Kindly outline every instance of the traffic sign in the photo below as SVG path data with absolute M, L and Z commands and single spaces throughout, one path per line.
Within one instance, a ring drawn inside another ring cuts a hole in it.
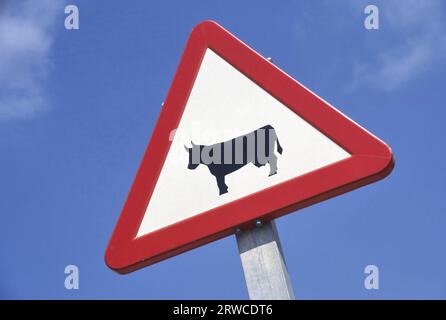
M 162 110 L 107 249 L 105 257 L 108 266 L 121 273 L 127 273 L 175 255 L 250 227 L 258 220 L 268 221 L 291 212 L 381 179 L 390 173 L 394 164 L 392 152 L 386 144 L 344 115 L 213 21 L 205 21 L 195 27 L 190 36 Z

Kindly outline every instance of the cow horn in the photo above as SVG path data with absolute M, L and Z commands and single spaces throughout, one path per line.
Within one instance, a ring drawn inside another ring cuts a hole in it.
M 185 150 L 188 152 L 189 152 L 189 148 L 185 145 L 184 146 Z
M 191 143 L 192 147 L 195 147 L 196 146 L 191 139 Z

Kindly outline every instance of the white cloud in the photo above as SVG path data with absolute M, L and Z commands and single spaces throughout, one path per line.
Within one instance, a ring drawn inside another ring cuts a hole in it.
M 388 0 L 379 6 L 382 22 L 379 31 L 366 31 L 370 32 L 381 32 L 392 38 L 392 44 L 385 47 L 376 47 L 375 57 L 367 61 L 363 61 L 355 65 L 352 87 L 355 88 L 366 85 L 384 91 L 391 91 L 426 71 L 433 68 L 435 64 L 441 62 L 446 54 L 446 7 L 442 0 Z
M 45 96 L 45 81 L 50 70 L 50 51 L 53 41 L 55 20 L 62 3 L 58 0 L 27 0 L 21 1 L 7 0 L 1 2 L 0 7 L 0 120 L 27 118 L 46 108 L 47 104 Z

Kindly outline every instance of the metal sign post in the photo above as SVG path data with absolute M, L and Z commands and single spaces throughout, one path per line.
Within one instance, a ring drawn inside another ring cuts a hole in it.
M 255 228 L 249 230 L 236 232 L 236 237 L 249 297 L 252 300 L 295 300 L 294 293 L 285 261 L 277 229 L 274 220 L 264 223 L 258 220 Z M 268 56 L 267 61 L 273 62 L 272 58 Z
M 281 300 L 293 300 L 295 297 L 285 261 L 277 229 L 274 220 L 264 223 L 258 220 L 254 229 L 236 232 L 236 237 L 243 269 L 250 299 L 255 300 L 266 300 L 270 299 Z M 267 60 L 273 62 L 272 58 L 268 56 Z
M 277 229 L 274 220 L 264 223 L 257 221 L 255 228 L 249 230 L 236 232 L 236 237 L 249 295 L 250 300 L 294 300 L 295 297 L 285 261 Z

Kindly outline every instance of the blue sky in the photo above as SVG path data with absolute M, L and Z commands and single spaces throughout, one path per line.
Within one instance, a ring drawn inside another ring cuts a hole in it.
M 168 298 L 211 299 L 248 298 L 234 236 L 229 237 L 125 276 L 118 275 L 105 266 L 103 259 L 105 249 L 152 131 L 190 31 L 196 24 L 205 19 L 214 19 L 263 55 L 273 57 L 276 64 L 313 91 L 392 146 L 397 162 L 396 168 L 387 179 L 279 219 L 277 223 L 296 296 L 301 299 L 331 299 L 446 298 L 445 213 L 446 174 L 444 170 L 444 96 L 446 40 L 446 5 L 442 0 L 374 1 L 206 1 L 70 1 L 80 9 L 80 30 L 69 31 L 64 28 L 64 1 L 52 0 L 7 1 L 0 5 L 0 210 L 0 298 L 34 298 L 87 299 L 112 298 L 161 299 Z M 369 31 L 364 28 L 364 7 L 370 3 L 378 5 L 380 12 L 380 30 Z M 380 272 L 380 290 L 364 290 L 364 267 L 369 264 L 378 265 Z M 64 268 L 71 263 L 80 268 L 80 290 L 66 290 Z

